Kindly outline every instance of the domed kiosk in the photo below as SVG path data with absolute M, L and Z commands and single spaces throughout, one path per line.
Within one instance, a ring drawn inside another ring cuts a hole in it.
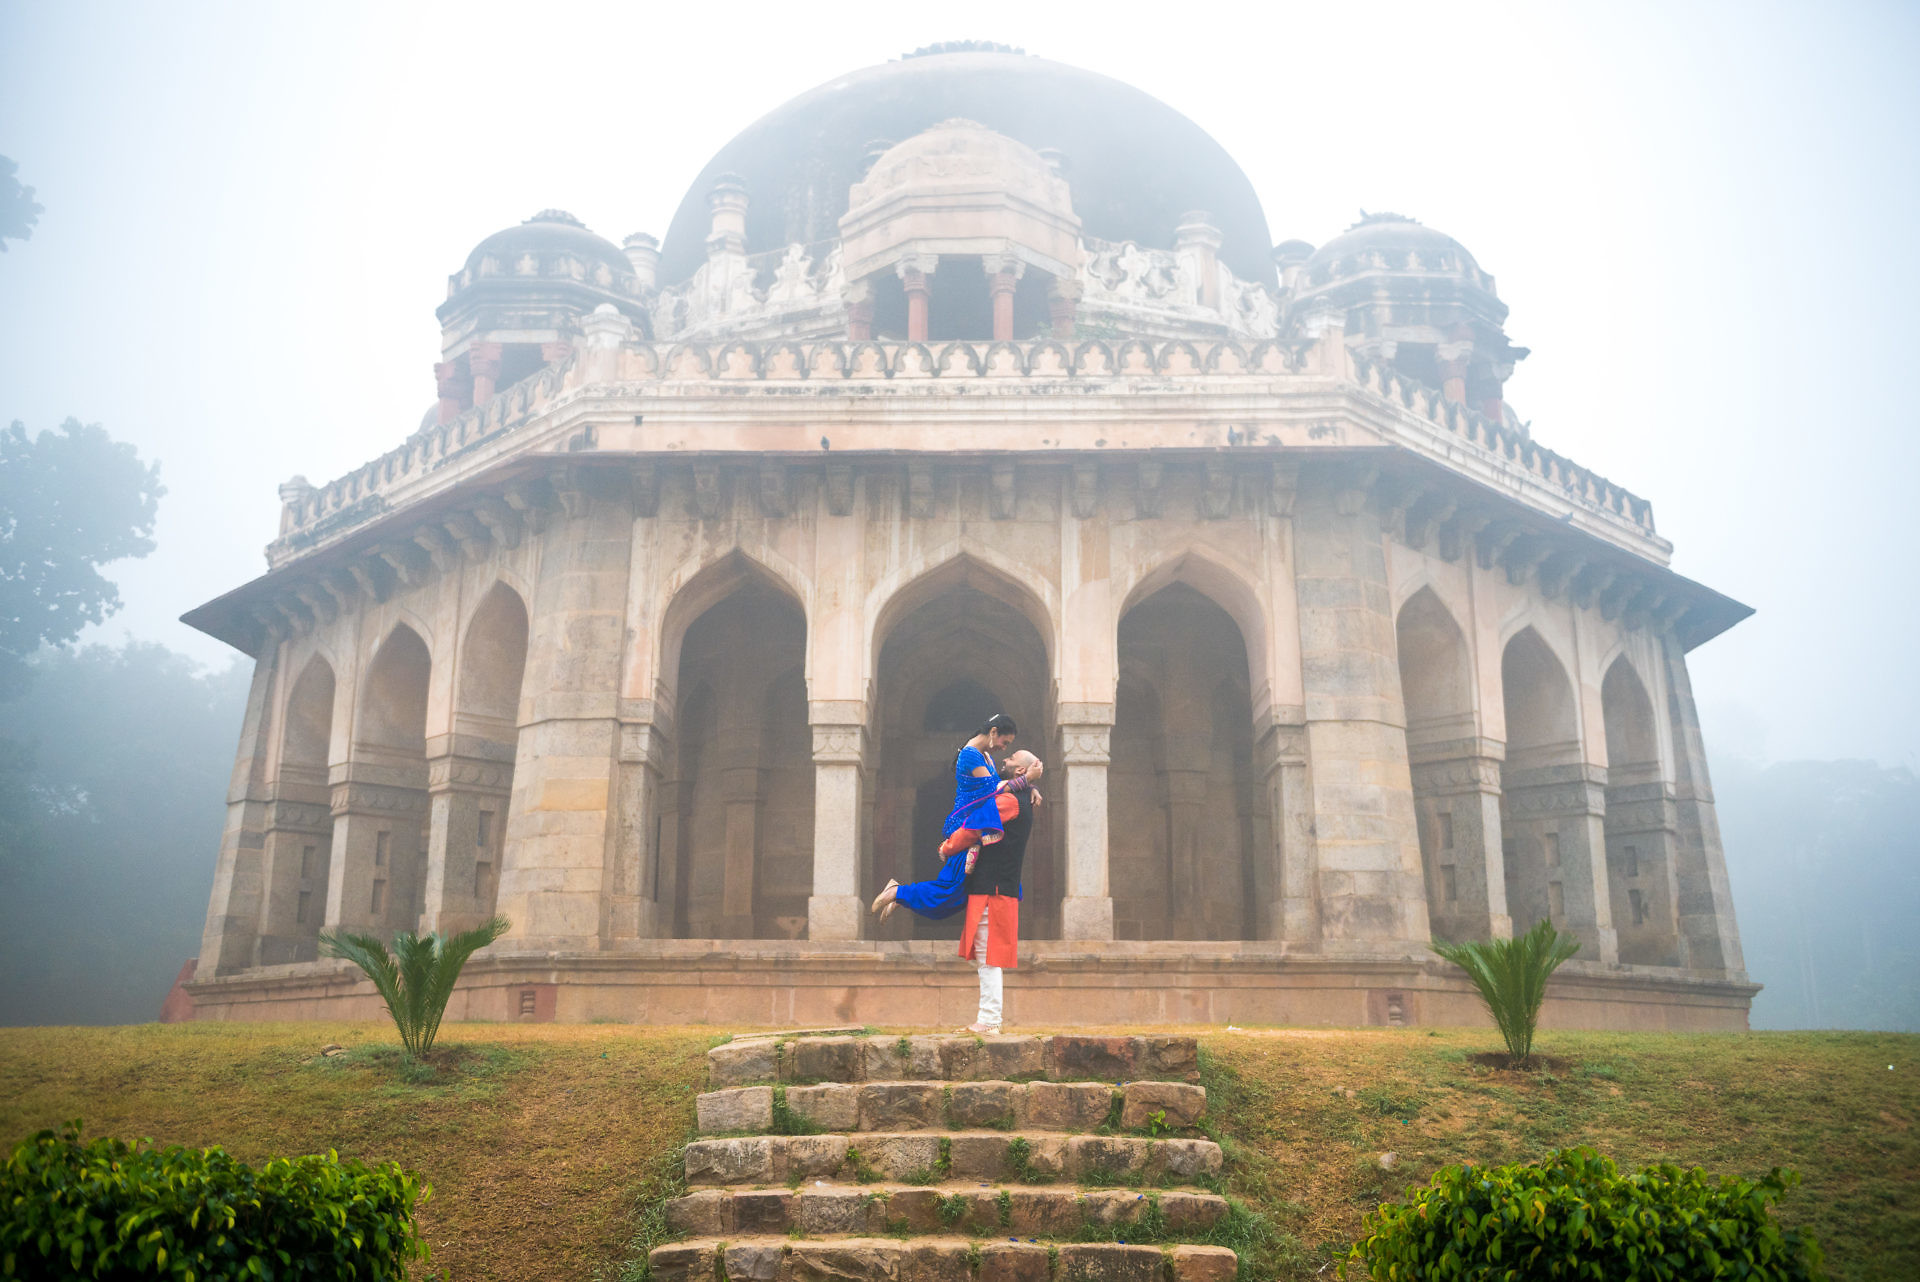
M 1458 1023 L 1480 1018 L 1474 992 L 1428 952 L 1429 939 L 1505 936 L 1548 918 L 1583 946 L 1557 977 L 1546 1018 L 1567 1025 L 1741 1028 L 1750 1003 L 1686 657 L 1750 611 L 1676 572 L 1647 502 L 1518 430 L 1503 389 L 1518 359 L 1492 279 L 1460 243 L 1401 215 L 1371 215 L 1323 245 L 1273 240 L 1245 173 L 1196 123 L 1126 84 L 997 46 L 944 46 L 832 80 L 767 114 L 720 150 L 693 181 L 662 243 L 636 233 L 617 246 L 554 210 L 482 240 L 448 282 L 435 411 L 383 455 L 323 485 L 288 481 L 266 573 L 186 616 L 257 664 L 192 998 L 201 1018 L 365 1016 L 378 999 L 316 945 L 320 930 L 458 929 L 502 913 L 512 931 L 467 966 L 453 1018 L 932 1024 L 972 1010 L 974 981 L 940 923 L 866 913 L 876 890 L 932 868 L 957 745 L 987 713 L 1006 711 L 1049 768 L 1026 862 L 1009 1018 L 1021 1023 Z

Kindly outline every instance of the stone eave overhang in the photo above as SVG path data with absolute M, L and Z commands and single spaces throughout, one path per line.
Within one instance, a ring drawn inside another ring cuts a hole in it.
M 1003 454 L 1066 458 L 1193 454 L 1291 462 L 1377 454 L 1389 461 L 1367 484 L 1398 534 L 1433 514 L 1437 494 L 1461 488 L 1467 533 L 1484 565 L 1503 564 L 1516 583 L 1537 571 L 1547 587 L 1592 597 L 1606 611 L 1670 626 L 1689 650 L 1751 614 L 1751 609 L 1666 569 L 1672 546 L 1653 532 L 1649 505 L 1524 438 L 1364 362 L 1330 375 L 1269 343 L 1266 364 L 1295 367 L 1215 371 L 983 374 L 977 349 L 964 373 L 935 375 L 957 348 L 988 349 L 989 344 L 949 344 L 935 353 L 915 344 L 812 344 L 839 349 L 840 373 L 833 377 L 772 377 L 764 354 L 734 343 L 703 350 L 637 344 L 598 356 L 653 371 L 654 377 L 587 380 L 577 359 L 566 371 L 547 371 L 450 424 L 416 433 L 406 446 L 318 491 L 311 511 L 269 549 L 270 573 L 186 614 L 182 621 L 255 655 L 272 629 L 257 609 L 263 601 L 340 567 L 405 531 L 515 477 L 534 487 L 554 465 L 613 467 L 644 461 L 744 458 L 814 466 L 824 457 L 965 460 Z M 917 348 L 928 362 L 919 377 L 853 375 L 862 348 L 885 361 Z M 308 614 L 343 595 L 337 573 Z M 1207 360 L 1192 344 L 1173 342 L 1196 366 Z M 1060 343 L 1002 346 L 1052 350 L 1071 360 Z

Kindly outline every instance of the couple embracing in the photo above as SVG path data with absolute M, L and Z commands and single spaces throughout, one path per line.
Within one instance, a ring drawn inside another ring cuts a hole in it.
M 1045 768 L 1033 754 L 1023 750 L 1008 752 L 997 766 L 993 755 L 1009 750 L 1018 731 L 1012 717 L 996 712 L 958 752 L 954 762 L 955 803 L 943 826 L 943 865 L 933 880 L 903 885 L 891 879 L 871 906 L 883 921 L 901 904 L 919 915 L 938 920 L 965 912 L 958 954 L 977 965 L 981 993 L 976 1021 L 965 1030 L 979 1035 L 999 1032 L 1003 1009 L 1003 969 L 1015 967 L 1022 868 L 1035 808 L 1043 799 L 1035 787 Z

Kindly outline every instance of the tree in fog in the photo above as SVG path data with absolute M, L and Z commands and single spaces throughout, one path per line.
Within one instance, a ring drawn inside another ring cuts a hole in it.
M 44 207 L 34 200 L 35 188 L 23 186 L 16 178 L 17 164 L 6 156 L 0 156 L 0 253 L 6 252 L 8 239 L 28 240 Z

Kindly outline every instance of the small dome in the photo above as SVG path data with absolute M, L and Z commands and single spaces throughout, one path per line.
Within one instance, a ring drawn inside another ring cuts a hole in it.
M 1315 285 L 1377 271 L 1415 272 L 1468 278 L 1491 292 L 1492 283 L 1463 245 L 1449 236 L 1408 217 L 1392 213 L 1363 213 L 1359 222 L 1325 244 L 1307 260 L 1304 276 Z
M 569 255 L 580 261 L 591 271 L 595 266 L 604 265 L 616 276 L 631 276 L 631 263 L 619 248 L 590 231 L 574 216 L 562 210 L 547 209 L 518 225 L 492 234 L 478 244 L 466 259 L 465 270 L 477 274 L 483 259 L 490 256 L 499 264 L 499 275 L 515 275 L 515 264 L 529 254 L 540 260 Z
M 1280 267 L 1294 266 L 1310 261 L 1315 251 L 1313 245 L 1303 240 L 1289 239 L 1274 246 L 1271 255 L 1273 262 Z

